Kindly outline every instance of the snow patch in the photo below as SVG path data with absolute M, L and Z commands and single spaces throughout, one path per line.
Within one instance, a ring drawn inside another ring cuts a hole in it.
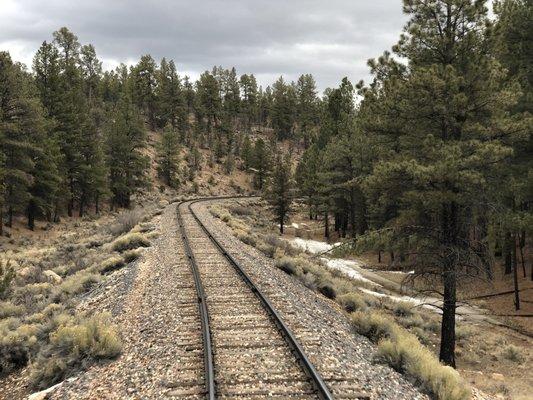
M 294 246 L 298 248 L 313 254 L 323 253 L 328 251 L 340 245 L 340 243 L 331 244 L 324 242 L 309 239 L 295 238 L 290 240 L 290 243 Z
M 438 308 L 439 300 L 430 298 L 424 300 L 408 296 L 402 296 L 390 295 L 373 291 L 365 288 L 359 288 L 362 292 L 381 298 L 387 298 L 396 302 L 407 302 L 412 304 L 415 306 L 420 306 L 431 310 L 440 314 L 442 313 L 442 309 Z
M 299 229 L 299 224 L 298 223 L 294 223 L 294 222 L 290 225 L 293 227 L 297 229 Z
M 362 263 L 354 260 L 338 259 L 331 259 L 323 257 L 320 259 L 325 262 L 326 266 L 329 268 L 340 272 L 351 279 L 356 280 L 362 282 L 368 283 L 374 286 L 382 286 L 366 278 L 358 271 L 355 269 L 362 267 Z

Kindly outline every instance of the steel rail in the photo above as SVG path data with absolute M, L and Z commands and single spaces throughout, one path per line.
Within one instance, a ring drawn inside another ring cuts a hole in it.
M 318 395 L 321 400 L 333 400 L 334 398 L 328 388 L 323 379 L 306 355 L 302 347 L 290 329 L 284 322 L 281 317 L 265 294 L 255 285 L 249 276 L 238 262 L 211 233 L 199 218 L 192 208 L 193 204 L 200 202 L 215 200 L 237 198 L 228 196 L 229 197 L 206 198 L 193 200 L 189 202 L 188 207 L 189 211 L 199 225 L 209 238 L 216 246 L 223 255 L 235 269 L 242 279 L 247 284 L 263 305 L 275 324 L 308 377 L 309 377 Z M 241 196 L 244 197 L 255 197 L 253 196 Z
M 211 337 L 211 332 L 209 322 L 209 316 L 207 308 L 206 298 L 198 268 L 186 234 L 182 216 L 179 207 L 186 201 L 177 204 L 177 214 L 178 222 L 187 257 L 193 274 L 197 295 L 198 308 L 200 315 L 202 331 L 203 343 L 205 383 L 206 397 L 209 400 L 215 400 L 216 396 L 216 389 L 214 376 L 214 370 L 213 351 Z

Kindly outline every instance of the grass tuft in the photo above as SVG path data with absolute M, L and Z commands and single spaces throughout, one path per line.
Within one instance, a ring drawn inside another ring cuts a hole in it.
M 125 252 L 123 251 L 135 249 L 141 247 L 149 247 L 150 243 L 148 239 L 140 233 L 134 232 L 121 236 L 112 242 L 111 246 L 112 250 L 120 252 Z
M 466 400 L 470 398 L 471 392 L 469 387 L 461 378 L 458 372 L 452 368 L 442 365 L 430 351 L 420 343 L 417 337 L 396 325 L 394 321 L 379 313 L 371 313 L 355 312 L 351 318 L 357 331 L 378 343 L 378 357 L 395 369 L 412 377 L 425 390 L 440 400 Z
M 123 257 L 117 256 L 113 256 L 105 260 L 100 264 L 99 271 L 104 274 L 123 268 L 125 265 L 125 261 Z
M 120 354 L 122 346 L 116 329 L 111 323 L 111 317 L 109 313 L 102 313 L 87 319 L 66 320 L 55 329 L 50 335 L 50 342 L 47 348 L 31 366 L 31 379 L 34 386 L 41 388 L 47 387 L 60 381 L 65 378 L 70 369 L 81 366 L 88 359 L 95 359 L 113 358 Z

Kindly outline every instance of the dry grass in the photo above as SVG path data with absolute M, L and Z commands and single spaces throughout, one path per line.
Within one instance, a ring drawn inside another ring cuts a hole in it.
M 111 257 L 103 261 L 98 268 L 99 272 L 105 274 L 122 268 L 126 265 L 125 260 L 123 257 L 119 256 L 111 256 Z
M 102 313 L 87 319 L 67 319 L 61 323 L 50 334 L 50 343 L 40 353 L 36 360 L 31 366 L 31 379 L 34 386 L 41 388 L 47 387 L 65 378 L 69 371 L 82 365 L 86 360 L 91 359 L 113 358 L 120 354 L 122 346 L 116 328 L 112 325 L 110 314 Z
M 150 247 L 150 242 L 145 236 L 138 232 L 134 232 L 132 233 L 126 234 L 116 239 L 111 245 L 111 249 L 115 251 L 122 252 L 128 250 L 132 250 L 141 247 Z
M 114 224 L 112 224 L 110 228 L 110 232 L 115 236 L 121 235 L 130 231 L 143 219 L 143 215 L 141 211 L 137 209 L 132 210 L 128 210 L 124 211 L 117 216 Z
M 416 336 L 399 327 L 393 320 L 381 313 L 373 312 L 357 312 L 352 315 L 351 319 L 356 330 L 378 344 L 378 354 L 381 359 L 397 370 L 414 378 L 422 388 L 440 400 L 465 400 L 470 398 L 471 393 L 470 389 L 462 379 L 457 371 L 440 363 L 432 352 L 420 343 Z

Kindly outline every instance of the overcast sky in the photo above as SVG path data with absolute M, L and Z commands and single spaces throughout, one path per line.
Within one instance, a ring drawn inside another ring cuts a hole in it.
M 302 73 L 312 73 L 320 89 L 337 86 L 343 77 L 347 76 L 354 82 L 368 78 L 367 59 L 379 55 L 395 43 L 406 20 L 401 9 L 401 0 L 121 0 L 0 0 L 0 50 L 8 50 L 14 59 L 30 66 L 33 55 L 43 40 L 51 40 L 53 31 L 65 25 L 76 34 L 82 44 L 92 43 L 106 68 L 114 68 L 119 62 L 134 63 L 141 55 L 149 53 L 157 60 L 164 56 L 174 59 L 181 75 L 187 74 L 194 78 L 214 65 L 235 66 L 238 73 L 254 73 L 265 87 L 281 74 L 289 80 L 294 80 Z

